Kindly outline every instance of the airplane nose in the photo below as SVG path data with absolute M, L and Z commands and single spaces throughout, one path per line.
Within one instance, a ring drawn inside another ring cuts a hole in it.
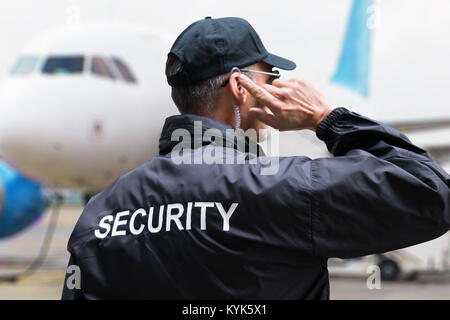
M 27 129 L 21 130 L 21 124 L 19 124 L 11 127 L 10 122 L 5 122 L 0 118 L 0 155 L 19 170 L 23 173 L 35 178 L 37 180 L 41 180 L 41 178 L 35 175 L 35 172 L 30 172 L 28 168 L 33 168 L 42 161 L 43 157 L 39 153 L 43 151 L 39 147 L 41 144 L 35 132 L 28 131 Z M 48 160 L 46 158 L 47 165 L 51 165 Z
M 89 95 L 83 95 L 71 89 L 85 82 L 85 79 L 60 78 L 56 79 L 25 79 L 24 84 L 16 85 L 6 89 L 0 86 L 0 155 L 18 170 L 27 176 L 47 184 L 64 183 L 74 183 L 78 186 L 85 177 L 92 177 L 91 172 L 95 170 L 91 160 L 96 158 L 96 149 L 83 158 L 78 158 L 87 140 L 97 146 L 101 145 L 105 129 L 103 119 L 94 119 L 90 112 L 97 112 L 90 107 Z
M 21 90 L 20 85 L 13 86 L 2 86 L 0 93 L 0 156 L 4 158 L 13 164 L 19 169 L 25 168 L 29 165 L 41 161 L 45 137 L 45 127 L 39 128 L 37 125 L 41 126 L 46 124 L 42 122 L 42 114 L 38 114 L 43 110 L 39 110 L 39 103 L 33 102 L 33 97 L 27 95 L 25 90 Z M 25 169 L 23 172 L 27 173 Z

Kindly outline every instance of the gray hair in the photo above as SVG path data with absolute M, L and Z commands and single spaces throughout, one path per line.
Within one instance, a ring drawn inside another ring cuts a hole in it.
M 171 95 L 174 102 L 181 113 L 187 113 L 194 112 L 211 115 L 215 109 L 219 91 L 230 75 L 227 73 L 187 86 L 181 87 L 172 87 Z M 166 64 L 166 71 L 165 69 L 166 76 L 171 76 L 181 71 L 183 67 L 182 62 L 173 54 L 169 54 Z M 247 75 L 251 78 L 254 75 Z

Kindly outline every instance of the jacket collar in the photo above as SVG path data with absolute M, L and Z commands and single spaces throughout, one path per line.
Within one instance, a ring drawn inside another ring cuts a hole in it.
M 199 146 L 204 146 L 213 143 L 207 139 L 204 142 L 204 134 L 207 129 L 215 129 L 219 130 L 224 140 L 222 144 L 223 146 L 228 147 L 232 146 L 234 149 L 238 149 L 238 145 L 242 150 L 242 146 L 245 146 L 245 151 L 257 156 L 264 156 L 264 153 L 260 146 L 243 134 L 241 130 L 235 130 L 232 126 L 209 117 L 191 114 L 183 114 L 179 115 L 176 115 L 166 118 L 159 141 L 159 154 L 164 155 L 170 153 L 175 146 L 181 141 L 177 140 L 173 141 L 171 139 L 173 131 L 177 129 L 184 129 L 188 131 L 191 136 L 192 147 Z M 194 125 L 196 121 L 201 121 L 201 135 L 194 135 Z M 230 132 L 235 134 L 230 139 Z

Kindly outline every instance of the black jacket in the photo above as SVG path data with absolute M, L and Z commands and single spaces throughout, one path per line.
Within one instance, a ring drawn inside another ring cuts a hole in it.
M 250 141 L 239 136 L 233 145 L 228 139 L 224 147 L 212 142 L 188 142 L 189 149 L 184 155 L 186 160 L 200 153 L 212 151 L 247 159 L 245 164 L 176 164 L 182 155 L 171 155 L 171 150 L 179 143 L 170 139 L 173 130 L 180 127 L 192 133 L 194 120 L 203 120 L 203 131 L 212 127 L 223 133 L 231 126 L 209 118 L 191 115 L 180 115 L 167 118 L 160 140 L 160 155 L 124 175 L 88 202 L 67 244 L 71 257 L 68 265 L 78 265 L 81 272 L 81 289 L 69 289 L 67 273 L 62 299 L 145 298 L 160 299 L 329 299 L 327 259 L 331 257 L 347 258 L 390 251 L 436 238 L 449 230 L 450 202 L 450 176 L 422 149 L 412 144 L 406 136 L 392 128 L 343 108 L 336 108 L 318 127 L 316 133 L 335 157 L 314 159 L 300 156 L 279 158 L 279 169 L 275 175 L 261 175 L 264 157 L 256 158 Z M 246 145 L 247 151 L 237 150 L 237 141 Z

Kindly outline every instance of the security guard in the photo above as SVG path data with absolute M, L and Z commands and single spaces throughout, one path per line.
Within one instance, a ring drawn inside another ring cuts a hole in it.
M 331 257 L 349 258 L 390 251 L 436 238 L 449 230 L 450 194 L 450 177 L 424 150 L 414 145 L 406 136 L 392 128 L 342 107 L 333 107 L 309 84 L 302 80 L 282 80 L 272 67 L 293 70 L 295 63 L 267 52 L 255 30 L 241 18 L 207 18 L 191 24 L 176 40 L 168 56 L 165 73 L 172 88 L 172 97 L 181 114 L 166 119 L 159 143 L 160 154 L 139 167 L 127 173 L 89 201 L 77 223 L 67 246 L 71 255 L 62 299 L 148 298 L 154 299 L 329 299 L 327 259 Z M 312 129 L 335 157 L 314 159 L 302 157 L 267 158 L 256 143 L 264 138 L 263 129 L 268 125 L 280 130 Z M 247 135 L 248 130 L 257 131 L 256 136 Z

